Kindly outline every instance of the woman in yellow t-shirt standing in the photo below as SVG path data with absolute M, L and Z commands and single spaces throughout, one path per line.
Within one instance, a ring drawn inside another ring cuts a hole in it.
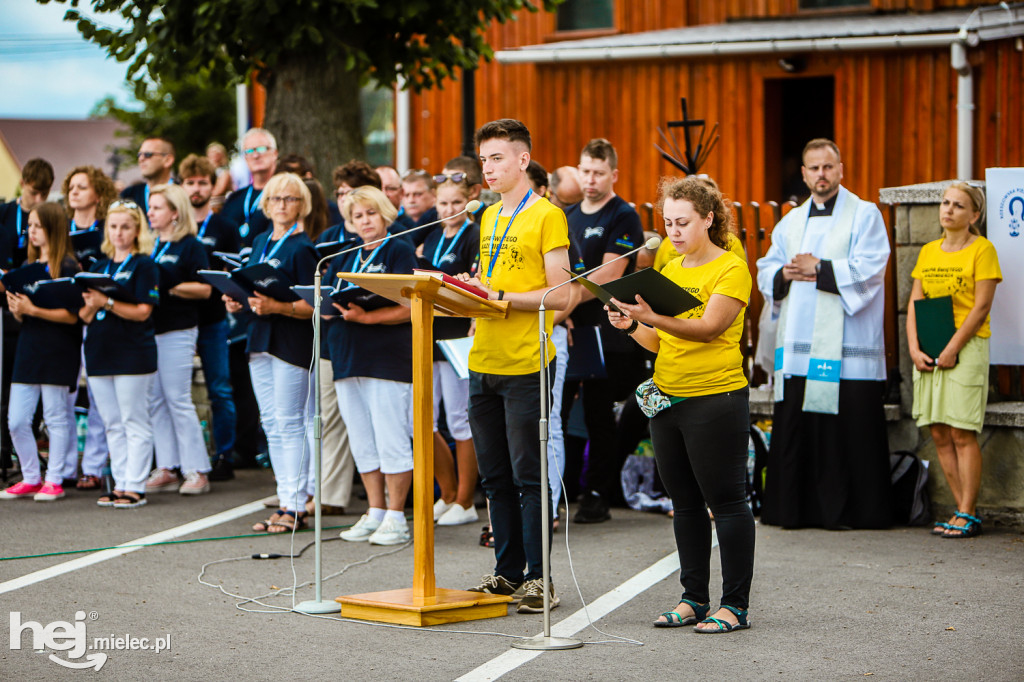
M 697 623 L 697 633 L 723 633 L 749 627 L 747 613 L 754 558 L 754 519 L 746 500 L 746 473 L 749 426 L 749 395 L 739 344 L 743 328 L 743 311 L 749 299 L 752 281 L 746 263 L 726 250 L 729 217 L 720 192 L 697 178 L 664 180 L 661 189 L 661 208 L 668 238 L 683 257 L 670 261 L 661 273 L 699 299 L 703 304 L 676 317 L 658 316 L 642 298 L 630 304 L 612 300 L 623 314 L 609 310 L 609 321 L 657 356 L 653 378 L 638 389 L 644 411 L 648 414 L 658 470 L 673 503 L 675 537 L 681 565 L 680 579 L 684 589 L 679 605 L 653 622 L 656 627 L 676 627 Z M 724 590 L 718 610 L 708 617 L 711 546 L 711 525 L 705 506 L 713 511 L 720 547 Z
M 977 435 L 982 429 L 988 393 L 989 354 L 989 313 L 997 284 L 1002 279 L 995 247 L 977 231 L 983 217 L 985 200 L 983 190 L 957 181 L 944 192 L 939 214 L 943 237 L 922 247 L 912 275 L 914 279 L 907 319 L 907 332 L 909 351 L 914 364 L 914 401 L 912 414 L 919 426 L 929 426 L 939 461 L 957 505 L 957 511 L 948 522 L 937 522 L 932 532 L 947 538 L 970 538 L 982 533 L 982 523 L 975 510 L 980 488 L 982 461 Z M 918 340 L 914 301 L 951 295 L 956 332 L 937 358 L 931 358 L 921 350 Z

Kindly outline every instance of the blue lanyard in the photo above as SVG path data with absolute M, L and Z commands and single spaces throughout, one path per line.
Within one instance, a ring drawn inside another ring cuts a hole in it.
M 144 211 L 148 213 L 148 202 L 150 195 L 150 188 L 147 182 L 144 186 L 144 205 L 143 207 Z
M 243 202 L 243 214 L 247 222 L 255 207 L 259 204 L 260 200 L 263 195 L 263 190 L 258 194 L 254 202 L 250 203 L 253 190 L 253 186 L 250 185 L 244 201 Z
M 270 235 L 264 245 L 263 251 L 257 263 L 262 263 L 273 257 L 287 239 L 297 228 L 298 223 L 295 223 L 288 231 L 275 245 L 268 255 L 267 253 L 267 249 L 271 240 Z
M 496 233 L 500 216 L 500 207 L 496 214 L 494 226 L 490 239 L 490 247 L 489 262 L 487 272 L 487 278 L 490 280 L 496 263 L 507 234 L 515 219 L 519 213 L 533 194 L 532 189 L 530 189 L 516 208 L 507 225 L 496 250 L 495 251 L 493 241 Z
M 365 261 L 361 261 L 361 252 L 357 251 L 353 262 L 353 266 L 358 266 L 358 269 L 353 269 L 349 272 L 356 273 L 362 273 L 374 259 L 380 250 L 388 243 L 392 235 L 388 235 L 381 244 L 374 248 L 367 259 Z
M 130 253 L 117 269 L 114 273 L 112 279 L 116 279 L 117 275 L 124 269 L 131 259 L 132 255 Z M 112 258 L 107 264 L 105 268 L 104 274 L 109 275 L 110 273 L 110 268 L 113 262 Z
M 198 239 L 202 239 L 205 234 L 208 225 L 213 214 L 212 211 L 206 216 L 199 230 L 198 235 Z
M 19 202 L 16 212 L 16 232 L 18 239 L 18 247 L 21 248 L 25 247 L 27 242 L 27 235 L 22 233 L 22 223 L 23 217 L 22 215 L 23 211 Z
M 447 249 L 441 255 L 441 249 L 444 244 L 445 239 L 443 229 L 432 260 L 432 265 L 436 268 L 440 267 L 440 262 L 449 255 L 466 229 L 473 221 L 467 218 L 454 237 Z
M 163 256 L 167 251 L 173 242 L 168 242 L 164 243 L 162 250 L 160 247 L 161 243 L 159 237 L 154 246 L 154 248 L 152 256 L 154 261 L 158 263 Z
M 88 231 L 94 231 L 98 228 L 100 224 L 100 220 L 94 220 L 93 224 L 88 228 Z M 70 227 L 69 232 L 75 232 L 80 230 L 76 225 L 73 218 L 70 223 Z

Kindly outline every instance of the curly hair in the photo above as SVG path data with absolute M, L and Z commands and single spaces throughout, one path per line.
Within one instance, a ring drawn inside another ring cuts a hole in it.
M 658 210 L 662 212 L 666 199 L 688 201 L 701 216 L 713 215 L 712 223 L 708 231 L 710 240 L 718 247 L 728 249 L 728 236 L 731 230 L 732 216 L 727 203 L 714 180 L 706 177 L 688 176 L 684 178 L 665 177 L 660 183 L 659 188 Z
M 102 170 L 90 165 L 76 166 L 66 175 L 62 184 L 62 194 L 64 198 L 65 211 L 68 217 L 72 218 L 74 212 L 67 203 L 67 198 L 70 188 L 71 179 L 78 174 L 85 174 L 91 186 L 98 196 L 98 203 L 96 211 L 96 220 L 105 220 L 108 206 L 117 198 L 117 192 L 113 182 Z

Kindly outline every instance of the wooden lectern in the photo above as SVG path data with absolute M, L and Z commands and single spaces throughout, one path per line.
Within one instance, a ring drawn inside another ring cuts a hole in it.
M 503 616 L 507 615 L 508 596 L 439 588 L 435 586 L 434 561 L 432 392 L 433 336 L 432 327 L 435 310 L 449 316 L 503 318 L 507 316 L 508 302 L 490 301 L 428 274 L 399 275 L 389 274 L 345 273 L 345 280 L 384 297 L 411 307 L 414 435 L 414 519 L 413 528 L 414 550 L 414 574 L 412 588 L 343 596 L 335 600 L 341 603 L 341 617 L 418 626 L 424 626 Z

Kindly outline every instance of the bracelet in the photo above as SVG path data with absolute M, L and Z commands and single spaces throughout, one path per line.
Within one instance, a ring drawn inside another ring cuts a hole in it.
M 496 300 L 500 301 L 504 299 L 505 291 L 503 290 L 499 290 L 498 293 L 497 298 Z
M 638 321 L 634 319 L 629 327 L 621 331 L 627 335 L 631 335 L 637 330 L 639 326 Z

